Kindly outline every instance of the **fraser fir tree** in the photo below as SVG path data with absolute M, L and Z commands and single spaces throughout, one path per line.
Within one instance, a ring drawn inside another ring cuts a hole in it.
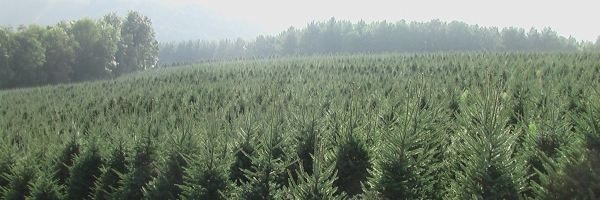
M 556 160 L 549 159 L 544 165 L 544 169 L 538 171 L 540 182 L 533 185 L 538 199 L 597 199 L 600 195 L 600 163 L 600 124 L 600 107 L 598 107 L 598 97 L 600 96 L 596 90 L 588 92 L 592 94 L 581 105 L 587 108 L 578 115 L 576 114 L 572 116 L 575 123 L 575 132 L 578 137 L 578 142 L 573 145 L 569 148 L 562 148 L 556 153 L 560 155 Z
M 371 158 L 364 142 L 361 131 L 364 126 L 361 122 L 362 118 L 358 114 L 358 110 L 352 102 L 350 102 L 350 107 L 348 112 L 343 112 L 346 114 L 339 114 L 343 116 L 338 116 L 338 113 L 329 113 L 330 124 L 331 128 L 334 132 L 334 140 L 336 143 L 337 148 L 336 155 L 336 163 L 335 168 L 338 178 L 334 183 L 338 190 L 338 194 L 345 193 L 351 197 L 363 193 L 362 186 L 367 180 L 369 174 L 367 170 L 371 169 Z
M 317 118 L 314 113 L 308 114 L 306 108 L 302 108 L 301 115 L 294 115 L 294 120 L 291 125 L 297 125 L 296 129 L 297 133 L 295 137 L 296 151 L 298 161 L 291 165 L 288 169 L 291 173 L 291 178 L 297 181 L 298 176 L 296 171 L 301 169 L 299 165 L 302 165 L 302 169 L 309 175 L 312 175 L 313 171 L 313 156 L 315 152 L 315 148 L 316 136 L 320 133 L 319 131 L 321 122 Z
M 74 165 L 70 169 L 70 176 L 67 182 L 66 189 L 66 199 L 90 199 L 90 195 L 93 195 L 94 184 L 97 178 L 101 176 L 101 172 L 100 167 L 102 166 L 103 162 L 98 145 L 96 139 L 87 139 L 91 140 L 84 152 L 75 158 Z
M 8 187 L 10 183 L 8 177 L 11 173 L 11 169 L 15 164 L 15 159 L 13 156 L 12 149 L 11 151 L 12 146 L 8 144 L 7 144 L 3 141 L 0 142 L 3 146 L 1 155 L 0 160 L 0 199 L 3 198 L 4 194 L 4 189 Z
M 371 172 L 374 176 L 370 180 L 371 185 L 381 198 L 390 199 L 401 197 L 405 199 L 428 199 L 439 198 L 441 191 L 435 191 L 440 189 L 442 170 L 440 157 L 444 151 L 440 145 L 445 138 L 440 132 L 446 129 L 441 103 L 424 102 L 423 99 L 429 99 L 433 101 L 431 91 L 427 90 L 427 85 L 423 82 L 414 84 L 410 81 L 406 87 L 406 96 L 401 97 L 391 96 L 387 101 L 388 106 L 380 118 L 382 141 L 376 150 L 378 155 L 376 165 Z M 405 101 L 396 103 L 394 99 L 402 99 Z
M 505 112 L 501 99 L 503 88 L 502 78 L 498 81 L 494 79 L 493 74 L 489 74 L 485 84 L 478 93 L 472 92 L 465 100 L 471 103 L 460 106 L 464 109 L 460 117 L 461 122 L 455 135 L 452 139 L 451 150 L 456 154 L 454 166 L 455 173 L 448 192 L 450 198 L 508 199 L 519 199 L 527 188 L 527 174 L 528 168 L 522 158 L 518 157 L 514 152 L 517 145 L 518 132 L 512 132 L 507 125 L 509 118 Z
M 32 164 L 27 162 L 32 160 L 25 158 L 18 163 L 11 169 L 12 173 L 4 176 L 10 183 L 8 187 L 2 188 L 3 194 L 4 194 L 3 198 L 6 199 L 16 199 L 14 200 L 24 199 L 31 194 L 31 190 L 29 186 L 34 179 L 36 174 L 36 170 Z
M 93 199 L 112 199 L 113 196 L 118 189 L 118 188 L 122 186 L 120 174 L 126 174 L 129 172 L 127 167 L 129 163 L 126 158 L 124 144 L 121 142 L 124 140 L 120 140 L 119 144 L 112 150 L 110 157 L 105 166 L 101 168 L 102 174 L 98 179 L 95 184 L 95 190 L 93 195 Z
M 184 155 L 198 154 L 194 151 L 197 149 L 197 142 L 195 134 L 193 134 L 189 124 L 187 127 L 182 130 L 176 130 L 176 132 L 171 134 L 165 135 L 167 142 L 161 149 L 166 149 L 163 156 L 158 156 L 165 160 L 164 163 L 156 169 L 158 176 L 148 184 L 148 186 L 144 188 L 145 197 L 152 199 L 175 199 L 179 197 L 182 192 L 180 185 L 184 184 L 184 178 L 185 174 L 184 169 L 189 166 L 188 160 L 184 159 Z
M 54 176 L 52 172 L 48 172 L 49 170 L 40 169 L 36 175 L 37 178 L 33 180 L 30 186 L 31 194 L 25 199 L 38 200 L 60 200 L 65 198 L 61 191 L 63 191 L 62 186 L 58 185 L 57 181 L 53 178 Z
M 255 154 L 248 155 L 252 162 L 252 170 L 242 170 L 249 181 L 239 187 L 235 193 L 239 194 L 234 198 L 249 199 L 281 199 L 279 191 L 287 181 L 287 174 L 286 170 L 290 163 L 285 154 L 286 144 L 285 138 L 282 136 L 283 128 L 286 120 L 278 113 L 270 113 L 272 117 L 268 126 L 257 130 L 258 131 L 259 142 L 257 142 Z
M 155 157 L 155 148 L 154 137 L 149 127 L 146 134 L 136 142 L 134 149 L 135 154 L 129 166 L 128 174 L 122 174 L 120 184 L 122 185 L 115 194 L 115 198 L 120 199 L 142 199 L 144 196 L 142 189 L 147 183 L 151 181 L 155 174 L 152 170 Z
M 529 178 L 529 182 L 533 189 L 526 191 L 525 195 L 534 198 L 541 183 L 540 176 L 544 176 L 548 174 L 547 166 L 551 166 L 559 158 L 563 156 L 562 151 L 571 148 L 575 145 L 576 139 L 575 134 L 571 132 L 571 123 L 567 115 L 561 114 L 563 112 L 559 109 L 560 101 L 552 101 L 542 105 L 537 109 L 539 113 L 534 114 L 539 117 L 530 120 L 528 124 L 524 123 L 521 125 L 525 131 L 522 137 L 523 139 L 519 155 L 524 157 L 530 167 L 528 173 L 532 175 Z
M 252 121 L 251 113 L 250 116 L 248 116 L 245 127 L 239 134 L 242 138 L 242 142 L 237 144 L 236 150 L 235 152 L 234 161 L 230 167 L 230 173 L 229 178 L 239 186 L 250 180 L 244 175 L 244 170 L 252 170 L 252 161 L 249 156 L 250 155 L 254 154 L 255 150 L 251 143 L 254 139 L 255 126 Z
M 195 136 L 194 145 L 197 145 L 198 152 L 187 154 L 184 157 L 188 164 L 184 169 L 185 171 L 183 184 L 178 185 L 182 191 L 179 197 L 183 199 L 224 199 L 229 196 L 229 191 L 233 184 L 229 179 L 228 174 L 229 166 L 227 161 L 234 157 L 229 154 L 230 150 L 228 145 L 224 145 L 228 141 L 226 124 L 225 120 L 221 119 L 217 113 L 212 119 L 207 119 L 207 125 L 205 131 Z
M 55 172 L 54 177 L 58 182 L 59 186 L 60 185 L 66 186 L 70 175 L 69 168 L 74 164 L 74 159 L 80 152 L 80 145 L 78 142 L 78 137 L 79 133 L 75 133 L 70 140 L 66 143 L 61 152 L 54 167 Z
M 320 200 L 323 199 L 341 199 L 345 195 L 342 191 L 339 195 L 337 191 L 338 190 L 334 183 L 337 178 L 337 172 L 335 169 L 335 162 L 328 161 L 327 158 L 331 156 L 331 153 L 325 152 L 324 144 L 320 134 L 317 134 L 315 141 L 315 154 L 313 155 L 313 173 L 309 175 L 303 168 L 302 163 L 299 170 L 297 170 L 298 178 L 297 180 L 290 179 L 290 186 L 285 190 L 286 194 L 285 198 L 290 199 Z

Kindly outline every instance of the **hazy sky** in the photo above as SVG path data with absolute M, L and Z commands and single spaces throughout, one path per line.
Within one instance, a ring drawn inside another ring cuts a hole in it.
M 363 19 L 367 22 L 387 20 L 392 22 L 404 19 L 408 21 L 429 21 L 433 19 L 438 19 L 449 22 L 453 20 L 463 21 L 469 24 L 478 24 L 482 26 L 495 26 L 500 27 L 513 26 L 527 28 L 535 27 L 539 30 L 546 26 L 550 26 L 561 35 L 567 36 L 571 35 L 580 40 L 586 40 L 595 41 L 600 34 L 600 0 L 572 0 L 568 1 L 540 0 L 531 1 L 525 0 L 499 0 L 495 1 L 481 0 L 451 0 L 443 1 L 425 0 L 399 1 L 383 0 L 355 1 L 341 0 L 202 0 L 163 0 L 171 4 L 183 5 L 196 3 L 236 19 L 246 20 L 258 24 L 270 34 L 277 34 L 291 26 L 298 28 L 305 27 L 308 22 L 315 21 L 323 21 L 333 17 L 339 20 L 348 20 L 354 22 Z

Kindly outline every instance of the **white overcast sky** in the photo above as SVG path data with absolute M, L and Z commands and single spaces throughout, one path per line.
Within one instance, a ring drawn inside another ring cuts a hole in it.
M 543 27 L 550 26 L 561 35 L 567 36 L 571 35 L 579 40 L 595 41 L 600 34 L 600 0 L 571 0 L 567 1 L 539 0 L 532 1 L 524 0 L 451 0 L 444 1 L 424 0 L 400 1 L 380 0 L 357 1 L 351 0 L 163 0 L 168 4 L 185 5 L 194 3 L 202 5 L 217 12 L 233 18 L 252 22 L 260 26 L 271 35 L 277 34 L 291 26 L 298 28 L 305 27 L 308 22 L 315 21 L 323 21 L 333 17 L 339 20 L 348 20 L 354 22 L 363 19 L 367 22 L 387 20 L 392 22 L 404 19 L 408 21 L 429 21 L 433 19 L 438 19 L 449 22 L 453 20 L 463 21 L 469 24 L 478 24 L 482 26 L 494 26 L 502 28 L 508 26 L 522 27 L 527 30 L 532 27 L 536 27 L 540 32 Z

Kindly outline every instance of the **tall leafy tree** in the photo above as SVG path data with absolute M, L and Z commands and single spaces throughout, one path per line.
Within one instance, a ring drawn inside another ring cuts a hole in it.
M 20 27 L 19 30 L 10 41 L 10 56 L 9 63 L 10 69 L 14 72 L 14 76 L 9 81 L 9 86 L 12 87 L 29 86 L 36 85 L 37 81 L 37 77 L 36 76 L 42 65 L 45 61 L 44 48 L 38 39 L 42 31 L 41 27 L 32 24 L 30 27 Z
M 11 40 L 15 36 L 11 27 L 0 27 L 0 87 L 5 87 L 11 80 L 15 73 L 10 67 L 10 58 L 12 54 Z
M 79 45 L 76 51 L 75 67 L 73 69 L 72 79 L 77 81 L 101 79 L 110 77 L 111 73 L 115 66 L 115 58 L 114 58 L 117 48 L 117 32 L 113 27 L 105 23 L 99 22 L 89 18 L 85 18 L 74 22 L 71 31 L 75 40 Z
M 72 68 L 75 62 L 75 51 L 78 47 L 78 43 L 74 40 L 73 36 L 69 34 L 70 28 L 70 24 L 66 22 L 61 22 L 53 27 L 49 27 L 48 31 L 42 38 L 45 49 L 46 62 L 44 62 L 39 79 L 44 83 L 52 84 L 67 83 L 71 81 L 70 75 L 72 72 Z
M 284 38 L 281 47 L 281 54 L 286 55 L 294 55 L 297 53 L 298 39 L 296 35 L 296 29 L 292 26 L 293 27 L 289 27 L 283 34 L 282 37 Z
M 143 16 L 139 11 L 129 11 L 122 23 L 120 28 L 121 40 L 119 44 L 119 50 L 117 56 L 118 66 L 115 72 L 117 76 L 123 74 L 153 68 L 156 64 L 158 60 L 157 56 L 158 54 L 158 43 L 155 38 L 155 35 L 151 20 L 147 16 Z M 104 18 L 114 27 L 116 27 L 117 21 L 114 15 L 109 15 Z

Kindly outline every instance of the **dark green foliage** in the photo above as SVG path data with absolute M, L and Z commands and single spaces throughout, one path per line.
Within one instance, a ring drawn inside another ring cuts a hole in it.
M 149 184 L 149 186 L 146 190 L 145 196 L 150 199 L 174 199 L 180 195 L 182 191 L 177 185 L 183 184 L 184 168 L 188 165 L 186 161 L 183 157 L 179 152 L 173 152 L 168 156 L 166 165 L 164 171 L 158 172 L 158 176 L 155 180 L 155 182 Z
M 530 178 L 529 178 L 532 189 L 526 192 L 527 197 L 534 197 L 537 192 L 539 192 L 535 186 L 539 186 L 541 183 L 540 176 L 546 176 L 548 173 L 547 167 L 552 165 L 562 155 L 561 151 L 571 149 L 575 143 L 575 138 L 573 132 L 571 132 L 570 122 L 566 116 L 560 115 L 559 110 L 554 106 L 559 103 L 548 103 L 547 108 L 549 108 L 542 112 L 541 119 L 536 120 L 539 124 L 532 123 L 525 127 L 524 137 L 523 148 L 519 154 L 521 154 L 526 158 L 528 163 L 531 167 L 529 170 Z
M 295 137 L 296 149 L 296 153 L 299 160 L 292 165 L 288 169 L 291 173 L 293 179 L 297 181 L 297 176 L 296 171 L 301 169 L 299 165 L 302 165 L 302 169 L 309 175 L 312 175 L 313 171 L 313 160 L 312 155 L 314 155 L 315 149 L 315 143 L 316 137 L 319 132 L 318 122 L 314 112 L 310 118 L 307 115 L 305 110 L 302 110 L 303 114 L 302 116 L 295 116 L 296 121 L 292 123 L 297 125 L 296 129 L 297 133 Z
M 255 150 L 255 154 L 249 156 L 252 163 L 252 170 L 242 170 L 244 174 L 248 179 L 246 183 L 241 185 L 239 193 L 239 198 L 248 199 L 278 199 L 278 192 L 283 186 L 283 185 L 288 183 L 286 168 L 290 165 L 284 155 L 284 150 L 286 147 L 286 141 L 281 134 L 284 129 L 281 128 L 284 126 L 283 120 L 279 114 L 272 114 L 273 117 L 268 128 L 258 129 L 257 131 L 260 138 Z
M 80 154 L 80 146 L 77 140 L 77 134 L 74 134 L 72 139 L 67 142 L 61 151 L 59 156 L 53 169 L 56 172 L 53 177 L 57 180 L 59 185 L 67 186 L 68 180 L 70 176 L 69 167 L 73 166 L 75 157 Z
M 336 158 L 336 163 L 335 168 L 337 172 L 338 178 L 333 184 L 339 189 L 339 192 L 345 192 L 347 195 L 352 196 L 357 195 L 362 193 L 362 184 L 367 181 L 368 174 L 367 170 L 371 168 L 369 153 L 366 148 L 364 142 L 360 141 L 356 136 L 350 135 L 346 135 L 347 138 L 343 140 L 339 147 Z
M 70 169 L 70 176 L 67 182 L 66 195 L 66 199 L 90 199 L 90 197 L 93 193 L 94 189 L 94 184 L 97 178 L 101 176 L 102 173 L 100 169 L 103 163 L 98 144 L 94 141 L 92 141 L 82 154 L 76 157 L 74 165 Z
M 230 174 L 229 176 L 231 181 L 232 181 L 239 185 L 248 181 L 248 179 L 244 174 L 243 170 L 251 170 L 252 164 L 252 160 L 247 156 L 254 153 L 254 148 L 248 144 L 242 144 L 239 148 L 239 149 L 235 154 L 235 160 L 233 164 L 231 165 L 230 170 Z
M 126 174 L 129 172 L 127 167 L 129 163 L 126 159 L 123 145 L 121 144 L 112 150 L 111 155 L 106 165 L 102 170 L 102 175 L 98 178 L 93 196 L 93 199 L 111 199 L 110 197 L 115 193 L 118 188 L 122 186 L 120 182 L 121 178 L 119 174 Z
M 64 195 L 60 191 L 64 190 L 59 186 L 57 182 L 53 177 L 52 173 L 47 173 L 40 170 L 36 176 L 39 177 L 32 181 L 30 185 L 31 194 L 26 199 L 39 200 L 58 200 L 65 199 Z
M 249 142 L 253 140 L 253 134 L 254 129 L 252 127 L 246 126 L 245 130 L 241 134 L 243 137 L 243 142 L 239 144 L 235 152 L 234 159 L 234 163 L 231 164 L 229 172 L 229 179 L 234 182 L 239 186 L 249 181 L 249 180 L 244 174 L 244 170 L 252 170 L 252 159 L 248 156 L 254 154 L 255 150 L 251 143 Z
M 377 160 L 375 169 L 371 171 L 374 176 L 370 179 L 372 187 L 382 198 L 393 199 L 400 197 L 407 199 L 426 199 L 439 198 L 443 192 L 435 190 L 442 188 L 440 181 L 442 177 L 441 161 L 444 147 L 439 144 L 447 137 L 437 133 L 445 130 L 444 118 L 441 104 L 433 101 L 425 83 L 423 82 L 406 89 L 405 93 L 397 93 L 391 94 L 385 113 L 379 116 L 382 135 L 382 140 L 377 149 Z M 407 100 L 403 104 L 395 103 L 396 94 Z M 422 99 L 431 99 L 431 105 L 424 110 Z
M 380 169 L 383 172 L 377 183 L 378 184 L 375 189 L 381 194 L 381 196 L 387 199 L 393 199 L 397 197 L 402 197 L 406 199 L 418 199 L 419 195 L 415 193 L 420 190 L 419 188 L 423 183 L 419 182 L 418 176 L 411 167 L 406 158 L 398 158 L 394 159 L 390 159 L 390 161 L 379 163 Z
M 180 197 L 184 199 L 224 199 L 228 196 L 228 192 L 231 183 L 227 174 L 229 167 L 225 161 L 225 159 L 232 158 L 226 154 L 229 153 L 228 146 L 218 144 L 226 138 L 215 119 L 212 119 L 208 127 L 207 133 L 199 140 L 200 144 L 201 153 L 194 155 L 188 155 L 186 160 L 189 164 L 185 169 L 184 180 L 183 184 L 178 185 L 182 190 Z
M 23 200 L 32 193 L 29 185 L 30 185 L 35 178 L 36 172 L 35 168 L 31 164 L 24 162 L 26 163 L 20 163 L 11 169 L 12 174 L 6 175 L 6 177 L 10 182 L 7 188 L 2 188 L 4 195 L 3 199 L 19 200 Z
M 211 169 L 207 169 L 201 170 L 199 174 L 187 172 L 191 174 L 186 182 L 187 188 L 183 191 L 182 196 L 186 199 L 225 199 L 222 193 L 226 192 L 227 187 L 229 182 L 227 178 L 222 171 L 216 168 Z
M 68 83 L 72 81 L 86 81 L 123 75 L 127 73 L 153 68 L 158 60 L 158 42 L 155 40 L 151 20 L 136 11 L 131 11 L 125 19 L 119 18 L 116 14 L 108 15 L 102 20 L 95 20 L 88 18 L 68 22 L 62 21 L 53 26 L 42 27 L 34 24 L 27 26 L 19 26 L 18 32 L 13 32 L 12 27 L 0 27 L 0 81 L 0 88 L 8 88 L 38 86 L 50 84 Z
M 315 143 L 315 153 L 313 157 L 313 172 L 310 176 L 303 168 L 300 164 L 300 169 L 296 172 L 298 175 L 297 181 L 291 179 L 285 198 L 290 199 L 303 199 L 310 200 L 333 199 L 341 199 L 345 195 L 344 193 L 338 194 L 337 188 L 334 183 L 337 178 L 337 172 L 335 169 L 335 163 L 327 164 L 324 147 L 321 139 L 317 136 Z
M 419 199 L 525 198 L 540 199 L 566 198 L 595 199 L 597 188 L 598 104 L 599 53 L 586 52 L 524 53 L 505 52 L 501 53 L 446 53 L 297 57 L 205 62 L 188 67 L 152 70 L 104 81 L 0 91 L 0 150 L 0 168 L 6 181 L 0 196 L 9 190 L 14 197 L 26 197 L 44 193 L 65 198 L 71 186 L 88 186 L 70 184 L 71 180 L 91 178 L 79 174 L 94 137 L 99 145 L 99 155 L 104 162 L 99 171 L 93 192 L 88 197 L 95 199 L 243 199 L 247 198 L 298 199 L 318 198 L 393 199 L 397 197 Z M 33 172 L 27 180 L 21 179 L 25 166 L 31 166 Z M 367 159 L 372 167 L 355 167 Z M 32 192 L 19 191 L 20 185 Z M 74 137 L 78 130 L 83 135 Z
M 149 132 L 143 136 L 138 142 L 137 140 L 134 148 L 135 150 L 135 154 L 128 169 L 129 173 L 122 175 L 120 184 L 122 185 L 118 190 L 115 195 L 117 199 L 142 199 L 144 196 L 142 189 L 147 183 L 151 181 L 154 176 L 152 165 L 154 162 L 155 150 L 154 141 Z
M 163 156 L 156 156 L 165 158 L 165 163 L 160 166 L 154 167 L 157 175 L 144 189 L 145 197 L 151 199 L 174 199 L 179 197 L 183 190 L 180 186 L 184 184 L 184 178 L 185 174 L 184 169 L 189 166 L 189 162 L 183 156 L 197 153 L 197 141 L 194 134 L 190 133 L 189 127 L 182 131 L 178 130 L 177 132 L 166 135 L 167 142 L 164 143 L 168 146 L 159 149 L 166 149 Z
M 582 140 L 579 144 L 583 148 L 562 148 L 555 154 L 559 154 L 558 158 L 554 160 L 548 160 L 539 171 L 539 177 L 540 181 L 534 185 L 534 187 L 537 197 L 548 199 L 597 199 L 600 195 L 600 164 L 600 150 L 598 147 L 600 139 L 600 121 L 598 120 L 600 116 L 600 110 L 597 103 L 598 92 L 593 94 L 594 98 L 587 99 L 585 105 L 589 108 L 579 115 L 574 115 L 575 127 L 576 132 L 580 134 Z
M 11 174 L 11 169 L 15 163 L 14 159 L 8 152 L 5 153 L 10 155 L 3 155 L 0 159 L 0 198 L 2 198 L 4 194 L 3 189 L 4 188 L 8 187 L 10 183 L 10 181 L 7 176 Z
M 493 75 L 489 74 L 485 86 L 480 90 L 481 98 L 475 98 L 474 104 L 466 105 L 462 122 L 456 136 L 453 140 L 452 148 L 461 159 L 456 160 L 454 182 L 451 183 L 449 194 L 458 198 L 506 199 L 518 199 L 526 189 L 526 181 L 528 168 L 520 157 L 514 155 L 514 149 L 516 145 L 518 134 L 510 132 L 510 128 L 506 128 L 507 118 L 503 118 L 503 106 L 500 99 L 503 86 L 502 78 L 497 83 Z

